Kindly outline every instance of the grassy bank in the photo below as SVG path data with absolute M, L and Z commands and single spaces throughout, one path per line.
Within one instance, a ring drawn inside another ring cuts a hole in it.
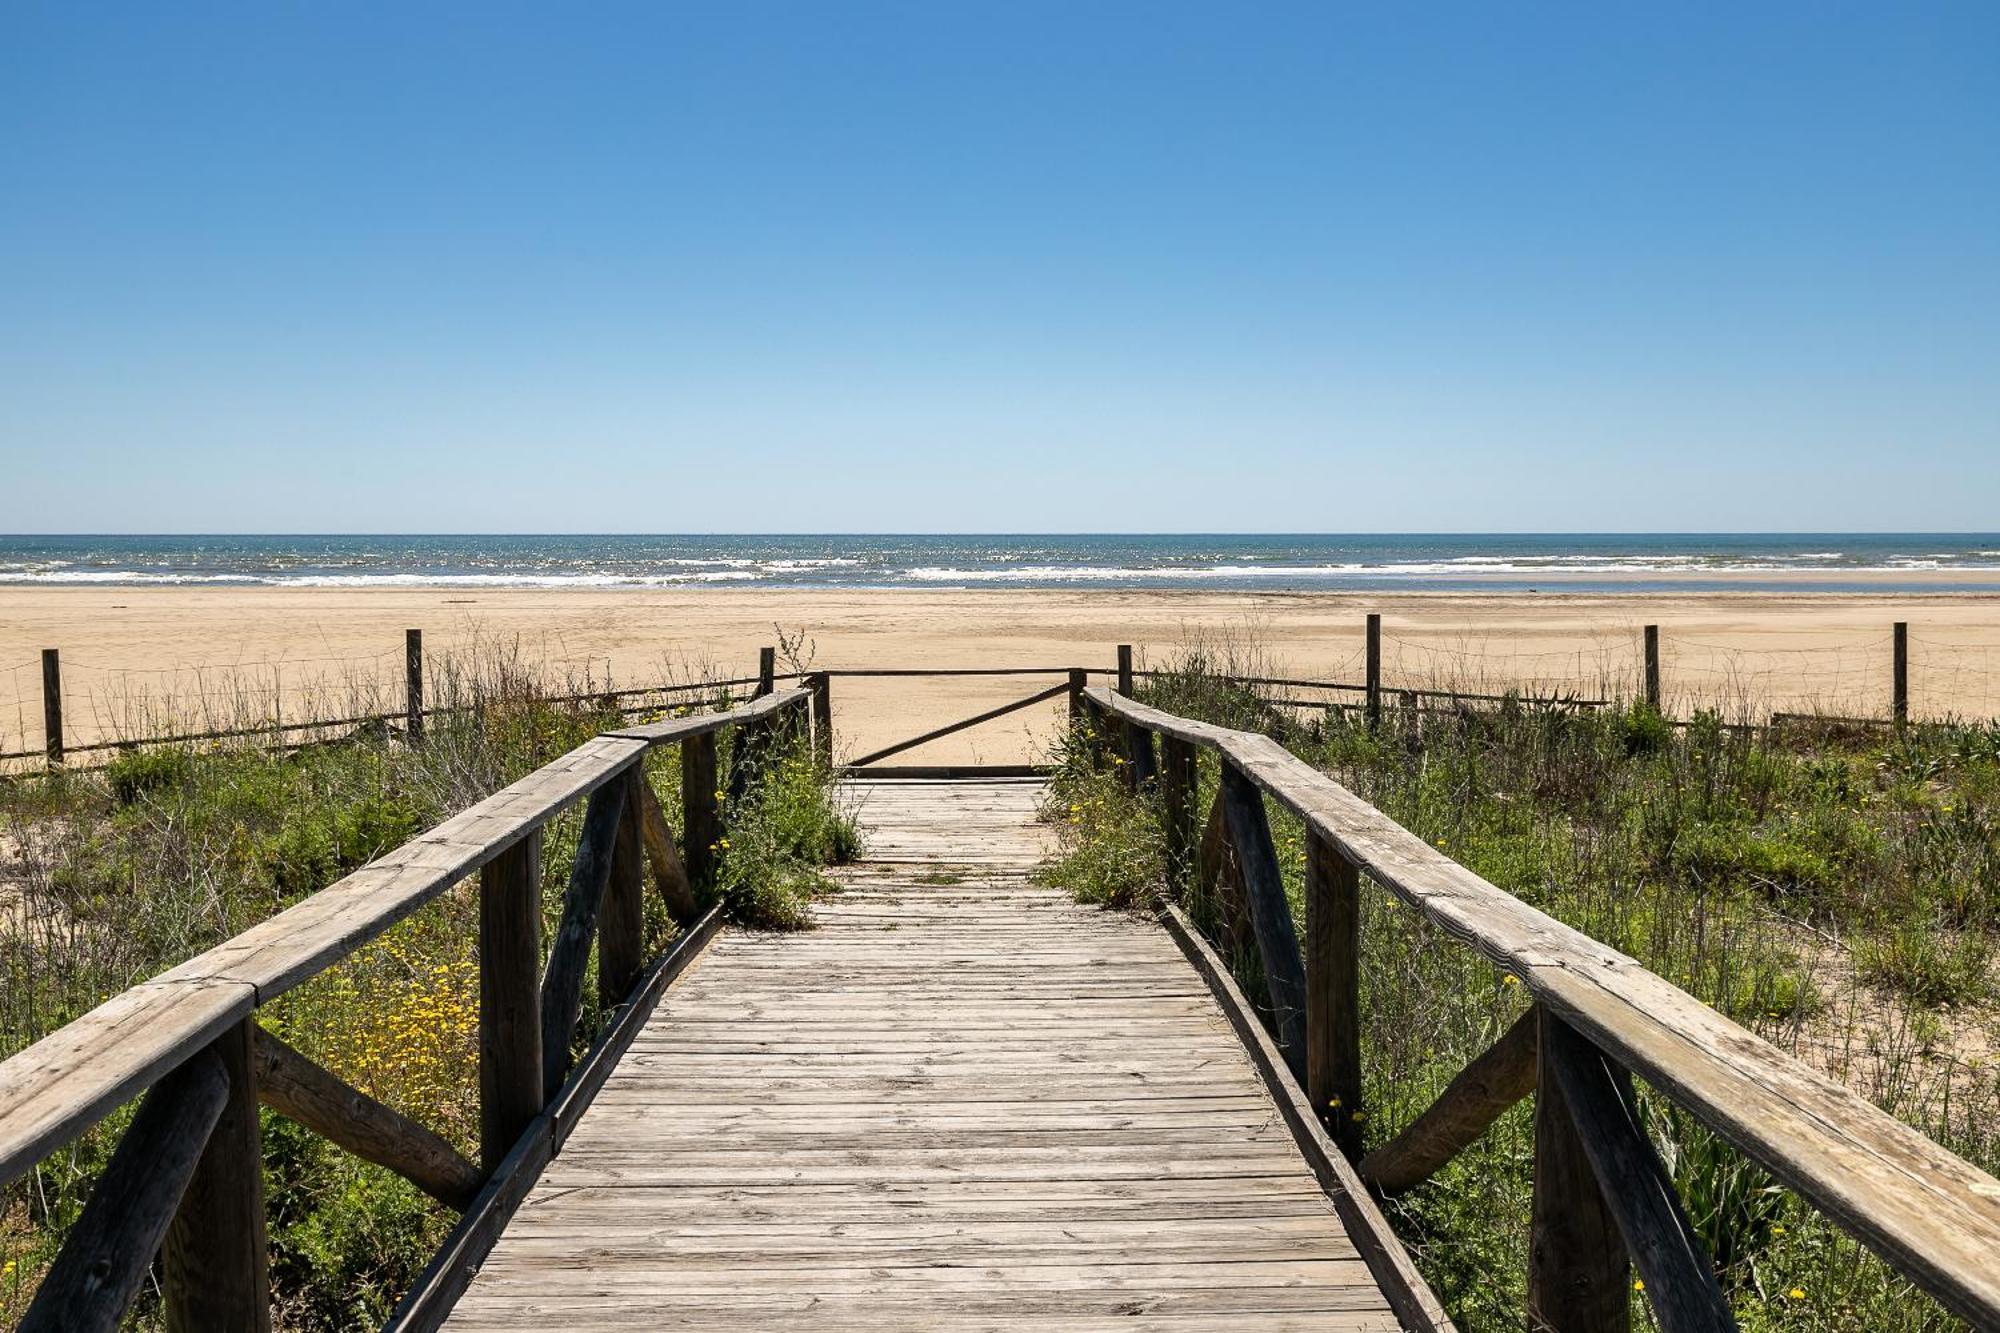
M 2000 894 L 2000 727 L 1915 726 L 1903 734 L 1809 727 L 1782 733 L 1731 727 L 1712 713 L 1676 727 L 1640 706 L 1583 711 L 1517 705 L 1419 714 L 1393 710 L 1373 732 L 1354 714 L 1281 707 L 1222 679 L 1214 659 L 1194 657 L 1152 680 L 1141 696 L 1175 713 L 1267 733 L 1499 887 L 1621 950 L 1990 1171 L 2000 1164 L 2000 1084 L 1990 1059 L 1997 1019 L 1993 963 Z M 1960 1325 L 1663 1098 L 1642 1095 L 1648 1123 L 1747 1330 L 1947 1329 Z M 1520 986 L 1373 886 L 1362 910 L 1365 1107 L 1355 1109 L 1371 1147 L 1408 1121 L 1527 1007 Z M 1533 1111 L 1524 1103 L 1430 1182 L 1389 1204 L 1391 1218 L 1463 1329 L 1519 1329 L 1524 1312 Z M 1155 809 L 1068 745 L 1049 807 L 1063 846 L 1045 874 L 1089 901 L 1139 903 L 1168 873 Z M 1271 819 L 1300 927 L 1304 830 L 1274 804 Z M 1229 953 L 1250 994 L 1260 994 L 1252 948 L 1230 939 L 1213 902 L 1184 904 Z M 1204 809 L 1218 777 L 1211 761 L 1202 772 Z
M 441 669 L 433 697 L 447 705 L 418 748 L 380 730 L 287 754 L 247 744 L 163 747 L 124 754 L 99 771 L 24 776 L 0 783 L 0 1055 L 12 1054 L 118 992 L 284 908 L 622 719 L 609 706 L 560 700 L 574 682 L 545 680 L 502 660 Z M 260 1011 L 265 1026 L 361 1089 L 426 1124 L 476 1160 L 478 1128 L 477 885 L 465 882 L 349 959 Z M 454 1215 L 390 1173 L 358 1161 L 272 1112 L 263 1115 L 274 1290 L 284 1328 L 341 1329 L 377 1325 L 450 1227 Z M 808 924 L 810 899 L 828 886 L 820 867 L 853 852 L 854 824 L 833 804 L 831 775 L 800 742 L 774 749 L 744 809 L 729 811 L 716 891 L 738 922 L 787 928 Z M 130 1107 L 58 1153 L 6 1193 L 0 1217 L 0 1324 L 17 1321 L 130 1116 Z M 582 814 L 578 807 L 547 826 L 543 860 L 544 941 L 554 932 Z M 649 754 L 646 774 L 675 822 L 681 807 L 677 750 Z M 675 928 L 654 894 L 647 894 L 648 956 L 669 940 Z M 594 1033 L 602 1010 L 591 967 L 580 1034 Z M 682 709 L 721 707 L 720 691 L 695 691 Z M 140 1297 L 139 1323 L 156 1322 L 151 1291 Z M 725 788 L 731 754 L 725 732 L 721 761 Z

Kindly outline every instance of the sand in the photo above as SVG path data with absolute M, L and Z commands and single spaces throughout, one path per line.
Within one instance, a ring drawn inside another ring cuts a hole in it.
M 422 627 L 432 660 L 479 642 L 513 642 L 549 672 L 624 686 L 648 683 L 691 667 L 744 675 L 778 628 L 807 635 L 816 667 L 1111 666 L 1115 643 L 1132 642 L 1155 664 L 1196 636 L 1255 640 L 1269 672 L 1359 681 L 1365 613 L 1383 614 L 1387 684 L 1492 689 L 1518 684 L 1585 695 L 1628 694 L 1638 686 L 1640 626 L 1660 624 L 1669 708 L 1715 703 L 1731 711 L 1811 707 L 1861 716 L 1888 710 L 1891 622 L 1910 622 L 1912 705 L 1917 714 L 2000 715 L 2000 594 L 1956 593 L 1465 593 L 1269 594 L 1168 591 L 521 590 L 517 591 L 14 587 L 0 590 L 0 751 L 41 746 L 40 649 L 60 648 L 69 743 L 129 733 L 163 697 L 180 713 L 220 718 L 246 706 L 295 720 L 349 704 L 356 689 L 400 699 L 403 628 Z M 843 750 L 856 755 L 1055 682 L 1055 678 L 837 680 L 834 707 Z M 1035 757 L 1057 723 L 1057 705 L 1044 705 L 910 752 L 898 762 L 1015 762 Z

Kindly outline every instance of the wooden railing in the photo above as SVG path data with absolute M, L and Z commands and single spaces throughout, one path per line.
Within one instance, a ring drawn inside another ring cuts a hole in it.
M 1975 1327 L 2000 1330 L 2000 1182 L 1709 1008 L 1629 958 L 1523 903 L 1466 869 L 1267 737 L 1192 721 L 1138 703 L 1126 693 L 1092 686 L 1083 694 L 1090 744 L 1117 748 L 1133 787 L 1158 791 L 1172 863 L 1233 903 L 1263 965 L 1273 1037 L 1310 1103 L 1374 1191 L 1390 1195 L 1426 1179 L 1515 1102 L 1535 1091 L 1535 1182 L 1528 1290 L 1530 1327 L 1571 1333 L 1625 1328 L 1635 1264 L 1657 1320 L 1670 1333 L 1735 1327 L 1715 1273 L 1637 1116 L 1630 1073 L 1694 1115 Z M 1535 1002 L 1528 1016 L 1450 1084 L 1433 1105 L 1387 1143 L 1359 1157 L 1360 1059 L 1358 886 L 1362 872 L 1519 981 Z M 1265 797 L 1297 815 L 1307 829 L 1305 949 L 1301 952 L 1267 819 Z M 1221 785 L 1204 830 L 1196 806 L 1198 753 L 1218 756 Z M 1183 934 L 1194 928 L 1177 906 L 1163 901 L 1162 911 Z
M 725 711 L 606 732 L 282 913 L 113 999 L 0 1064 L 0 1183 L 9 1183 L 133 1098 L 144 1098 L 24 1317 L 24 1330 L 115 1329 L 158 1254 L 166 1325 L 173 1330 L 268 1330 L 270 1308 L 258 1112 L 260 1102 L 366 1159 L 392 1169 L 463 1215 L 391 1324 L 426 1329 L 439 1322 L 519 1199 L 560 1144 L 665 987 L 716 931 L 720 906 L 699 909 L 726 825 L 717 785 L 717 733 L 735 728 L 730 788 L 740 798 L 783 729 L 804 730 L 814 687 L 777 689 L 767 654 L 753 702 Z M 354 1088 L 259 1027 L 257 1009 L 328 968 L 476 872 L 479 878 L 480 1161 L 475 1165 L 433 1132 Z M 551 819 L 580 800 L 587 803 L 558 928 L 544 960 L 539 936 L 542 832 Z M 682 770 L 683 840 L 677 845 L 641 764 L 649 749 L 677 743 Z M 647 867 L 680 931 L 660 957 L 644 959 L 643 896 Z M 571 1063 L 593 943 L 608 1017 L 586 1055 Z

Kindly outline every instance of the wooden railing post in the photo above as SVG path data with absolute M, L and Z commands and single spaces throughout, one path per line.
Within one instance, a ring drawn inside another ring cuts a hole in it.
M 244 1018 L 220 1035 L 211 1046 L 228 1078 L 227 1097 L 181 1200 L 162 1247 L 164 1325 L 173 1333 L 266 1333 L 271 1328 L 267 1236 L 262 1183 L 261 1135 L 254 1069 L 254 1018 Z
M 1379 728 L 1382 716 L 1381 661 L 1381 618 L 1379 613 L 1369 613 L 1366 618 L 1365 633 L 1365 714 L 1368 727 L 1372 730 Z
M 834 749 L 830 673 L 823 671 L 812 674 L 808 679 L 811 696 L 812 731 L 816 757 L 821 764 L 830 768 L 834 760 Z
M 753 696 L 760 698 L 772 693 L 775 688 L 775 649 L 772 645 L 759 648 L 758 682 Z
M 1308 831 L 1306 882 L 1307 927 L 1306 991 L 1307 1098 L 1351 1161 L 1361 1156 L 1363 1120 L 1359 1008 L 1359 874 L 1357 866 L 1316 831 Z
M 1160 784 L 1169 882 L 1176 893 L 1184 895 L 1188 885 L 1199 835 L 1196 828 L 1196 753 L 1192 744 L 1163 733 L 1160 738 L 1161 750 Z
M 715 734 L 706 733 L 681 740 L 683 820 L 683 859 L 690 882 L 697 895 L 707 892 L 715 882 L 721 825 Z
M 64 742 L 59 649 L 45 648 L 41 653 L 43 706 L 45 734 L 45 751 L 48 763 L 52 768 L 64 763 Z
M 1302 1082 L 1306 1079 L 1306 982 L 1299 947 L 1260 789 L 1231 762 L 1223 760 L 1221 797 L 1231 840 L 1241 874 L 1266 982 L 1276 1038 L 1294 1075 Z
M 1562 1020 L 1540 1008 L 1535 1128 L 1528 1326 L 1532 1333 L 1622 1333 L 1629 1328 L 1629 1266 L 1615 1217 L 1605 1199 L 1552 1066 L 1552 1028 Z
M 1088 677 L 1087 671 L 1082 669 L 1071 669 L 1068 673 L 1068 715 L 1070 724 L 1073 730 L 1084 716 L 1085 702 L 1084 692 L 1087 687 Z
M 588 798 L 565 896 L 562 917 L 551 946 L 541 985 L 541 1004 L 543 1095 L 545 1103 L 556 1096 L 570 1067 L 570 1045 L 580 1013 L 586 966 L 616 855 L 627 789 L 621 776 L 599 786 Z
M 1908 622 L 1897 621 L 1893 623 L 1892 638 L 1892 718 L 1899 728 L 1907 724 L 1909 705 L 1908 674 Z
M 1643 627 L 1644 679 L 1644 695 L 1646 703 L 1655 714 L 1661 711 L 1662 701 L 1659 643 L 1659 627 L 1655 624 L 1649 624 Z
M 542 829 L 536 828 L 481 868 L 480 952 L 480 991 L 481 1169 L 491 1174 L 544 1105 L 540 1011 L 540 898 Z
M 421 629 L 411 628 L 406 630 L 405 661 L 406 673 L 406 737 L 411 744 L 422 743 L 424 732 L 424 657 Z
M 645 782 L 642 765 L 636 764 L 619 780 L 625 787 L 622 812 L 613 844 L 612 861 L 600 915 L 598 938 L 599 1000 L 606 1008 L 621 1002 L 642 970 L 644 943 L 643 855 L 640 825 L 643 809 L 638 784 Z
M 1129 644 L 1119 644 L 1116 651 L 1117 656 L 1116 685 L 1118 693 L 1131 698 L 1134 690 L 1133 647 Z

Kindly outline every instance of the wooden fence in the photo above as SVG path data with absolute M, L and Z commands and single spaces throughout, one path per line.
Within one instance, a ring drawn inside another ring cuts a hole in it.
M 1273 1037 L 1312 1105 L 1351 1155 L 1360 1147 L 1353 1113 L 1361 1108 L 1358 890 L 1363 873 L 1522 983 L 1535 1003 L 1525 1018 L 1469 1067 L 1409 1127 L 1355 1163 L 1370 1188 L 1391 1195 L 1426 1179 L 1517 1101 L 1535 1091 L 1535 1183 L 1528 1291 L 1531 1326 L 1567 1333 L 1625 1328 L 1635 1264 L 1657 1320 L 1670 1333 L 1735 1327 L 1712 1267 L 1638 1118 L 1629 1074 L 1639 1074 L 1977 1328 L 2000 1329 L 2000 1182 L 1730 1021 L 1629 958 L 1517 900 L 1463 867 L 1265 736 L 1194 722 L 1136 702 L 1127 691 L 1090 687 L 1082 699 L 1091 744 L 1118 749 L 1131 787 L 1156 794 L 1179 886 L 1222 895 L 1262 964 Z M 1266 814 L 1266 798 L 1301 818 L 1307 831 L 1305 949 L 1300 948 Z M 1204 826 L 1195 802 L 1200 754 L 1220 763 L 1219 791 Z M 1163 917 L 1183 937 L 1196 930 L 1177 905 L 1162 901 Z
M 766 655 L 758 699 L 730 710 L 615 730 L 599 736 L 311 897 L 199 956 L 112 999 L 0 1065 L 0 1183 L 9 1183 L 134 1097 L 144 1098 L 24 1318 L 24 1330 L 113 1330 L 159 1254 L 167 1327 L 178 1330 L 270 1328 L 258 1105 L 262 1102 L 461 1211 L 460 1221 L 396 1316 L 400 1327 L 429 1328 L 441 1319 L 493 1235 L 565 1137 L 666 986 L 718 927 L 720 907 L 697 911 L 698 893 L 714 880 L 728 806 L 718 799 L 717 734 L 734 732 L 730 787 L 740 797 L 782 729 L 806 729 L 815 693 L 807 687 L 776 689 Z M 344 1082 L 259 1027 L 256 1010 L 341 960 L 474 873 L 479 879 L 480 1160 L 474 1164 L 433 1133 Z M 558 929 L 544 954 L 539 936 L 542 831 L 553 817 L 581 800 L 586 806 Z M 683 836 L 678 846 L 641 767 L 648 750 L 677 744 L 682 772 Z M 570 1059 L 594 942 L 600 995 L 617 1004 L 580 1061 Z M 680 932 L 658 958 L 642 957 L 646 870 Z

